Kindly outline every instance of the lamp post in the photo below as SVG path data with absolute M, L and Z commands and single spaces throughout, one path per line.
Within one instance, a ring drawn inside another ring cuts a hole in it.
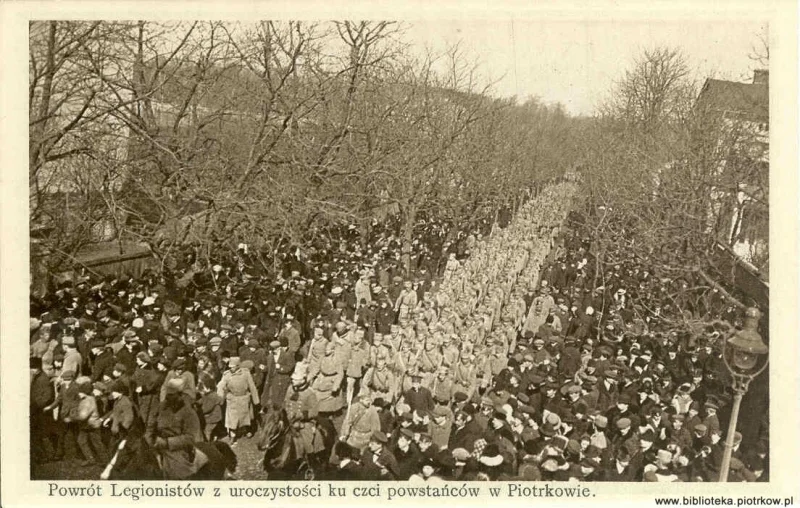
M 727 482 L 729 472 L 740 405 L 744 395 L 747 391 L 751 381 L 766 369 L 768 362 L 768 347 L 763 341 L 757 330 L 761 314 L 758 309 L 751 307 L 746 310 L 743 329 L 734 333 L 726 342 L 723 348 L 723 358 L 725 365 L 732 377 L 732 386 L 734 393 L 732 409 L 724 447 L 724 453 L 720 469 L 719 482 Z

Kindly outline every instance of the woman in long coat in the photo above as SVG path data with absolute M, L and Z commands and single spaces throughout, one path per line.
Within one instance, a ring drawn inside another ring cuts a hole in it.
M 235 442 L 237 438 L 237 430 L 250 427 L 253 416 L 253 406 L 259 402 L 259 395 L 252 377 L 248 369 L 242 368 L 239 357 L 231 357 L 229 362 L 230 370 L 225 372 L 217 388 L 218 395 L 226 400 L 226 406 L 225 425 L 228 430 L 231 440 Z

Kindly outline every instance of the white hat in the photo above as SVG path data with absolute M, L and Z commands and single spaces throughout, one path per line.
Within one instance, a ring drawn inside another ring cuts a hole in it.
M 219 272 L 222 270 L 222 266 L 218 264 L 216 264 L 212 266 L 212 270 L 215 272 Z
M 133 320 L 132 325 L 135 328 L 143 328 L 144 324 L 144 322 L 142 318 L 138 317 Z
M 332 294 L 337 295 L 342 293 L 343 291 L 342 287 L 336 286 L 331 291 Z
M 150 306 L 154 304 L 155 303 L 155 299 L 152 297 L 147 297 L 143 300 L 142 305 L 143 306 Z

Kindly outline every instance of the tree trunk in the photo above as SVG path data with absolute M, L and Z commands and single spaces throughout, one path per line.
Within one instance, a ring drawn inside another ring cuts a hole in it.
M 417 210 L 415 205 L 408 205 L 404 211 L 405 219 L 403 223 L 401 235 L 402 237 L 402 250 L 401 259 L 403 263 L 406 278 L 411 277 L 411 257 L 413 237 L 413 232 L 416 219 Z
M 58 21 L 49 21 L 46 55 L 46 65 L 45 78 L 42 88 L 42 93 L 37 114 L 39 119 L 41 119 L 32 134 L 32 139 L 36 142 L 30 147 L 29 162 L 30 176 L 34 179 L 38 173 L 38 169 L 43 163 L 42 152 L 44 148 L 44 138 L 46 134 L 47 125 L 50 123 L 48 118 L 50 107 L 54 77 L 56 71 L 55 66 L 56 38 L 57 27 Z

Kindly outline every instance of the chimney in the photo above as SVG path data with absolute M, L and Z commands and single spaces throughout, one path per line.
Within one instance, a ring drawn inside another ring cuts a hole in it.
M 760 84 L 769 85 L 769 71 L 765 69 L 754 70 L 753 84 Z

